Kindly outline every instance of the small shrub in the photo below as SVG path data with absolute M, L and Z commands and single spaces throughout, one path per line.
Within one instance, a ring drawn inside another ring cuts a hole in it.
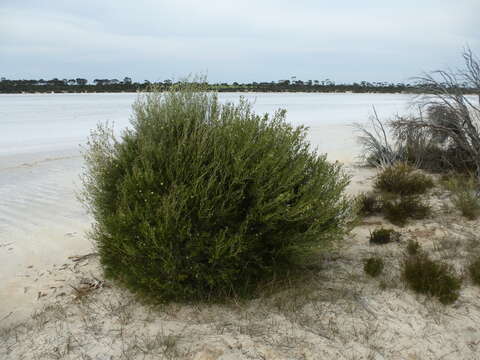
M 452 193 L 452 201 L 456 208 L 461 211 L 463 216 L 470 220 L 474 220 L 480 216 L 480 198 L 478 195 L 479 187 L 478 180 L 472 176 L 465 176 L 461 177 L 458 175 L 454 175 L 443 178 L 442 181 L 443 185 Z
M 461 279 L 454 272 L 452 268 L 448 264 L 438 261 L 431 260 L 426 253 L 420 253 L 413 256 L 409 256 L 404 260 L 402 276 L 410 288 L 416 292 L 433 296 L 438 298 L 441 303 L 448 304 L 455 302 L 459 296 L 459 292 L 461 285 Z
M 399 233 L 398 233 L 392 229 L 379 228 L 370 233 L 370 243 L 377 244 L 386 244 L 395 240 L 398 240 L 399 236 Z
M 480 286 L 480 256 L 478 256 L 472 260 L 469 266 L 469 272 L 472 279 L 473 283 Z
M 384 266 L 384 262 L 383 261 L 380 257 L 374 256 L 369 258 L 364 261 L 364 272 L 373 277 L 378 277 L 376 276 L 380 275 L 383 270 Z
M 181 84 L 164 93 L 154 90 L 143 94 L 135 104 L 131 130 L 124 132 L 120 139 L 115 138 L 108 128 L 100 127 L 92 135 L 85 155 L 86 165 L 83 199 L 93 214 L 95 225 L 91 235 L 97 247 L 106 275 L 153 300 L 212 300 L 229 296 L 251 294 L 261 281 L 265 281 L 278 274 L 294 262 L 301 261 L 312 248 L 321 248 L 341 235 L 350 216 L 350 204 L 343 191 L 349 182 L 340 165 L 331 163 L 311 149 L 303 127 L 293 128 L 285 119 L 285 111 L 278 111 L 272 116 L 255 114 L 247 101 L 241 99 L 239 105 L 221 104 L 215 94 L 194 84 Z
M 382 209 L 387 219 L 393 224 L 401 226 L 405 225 L 408 219 L 422 219 L 427 217 L 430 213 L 430 207 L 422 198 L 417 195 L 394 197 L 384 195 L 382 203 L 383 204 Z
M 418 241 L 410 239 L 407 244 L 406 251 L 407 249 L 407 254 L 411 255 L 415 255 L 418 254 L 421 249 L 420 245 L 418 242 Z
M 359 213 L 364 216 L 367 216 L 372 215 L 380 211 L 381 209 L 381 205 L 377 197 L 374 193 L 362 193 L 357 197 L 358 209 Z
M 386 168 L 380 173 L 377 176 L 374 185 L 375 188 L 380 191 L 387 192 L 404 196 L 407 195 L 414 195 L 423 194 L 434 185 L 431 178 L 423 174 L 418 172 L 411 166 L 403 162 L 399 162 Z

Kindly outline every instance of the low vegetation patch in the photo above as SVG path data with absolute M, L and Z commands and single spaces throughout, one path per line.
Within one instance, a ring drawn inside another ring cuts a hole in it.
M 452 193 L 452 201 L 456 208 L 461 212 L 463 216 L 470 220 L 477 219 L 480 215 L 480 206 L 479 187 L 478 179 L 473 176 L 450 175 L 443 178 L 442 185 Z
M 470 263 L 470 264 L 468 269 L 473 283 L 480 286 L 480 256 L 477 255 Z
M 386 218 L 393 224 L 401 226 L 405 225 L 408 219 L 425 219 L 430 213 L 431 208 L 428 203 L 421 197 L 417 195 L 403 196 L 396 196 L 383 195 L 383 205 L 382 209 Z
M 458 298 L 462 280 L 456 275 L 451 266 L 443 262 L 430 259 L 428 255 L 420 251 L 418 254 L 406 257 L 403 264 L 403 278 L 410 288 L 416 292 L 432 296 L 437 297 L 442 304 L 449 304 L 455 302 Z
M 392 229 L 386 229 L 382 227 L 383 228 L 376 229 L 372 232 L 370 234 L 370 243 L 375 244 L 385 244 L 398 240 L 400 234 Z
M 172 87 L 168 92 L 153 91 L 143 94 L 135 104 L 131 130 L 124 132 L 120 139 L 114 138 L 110 129 L 101 126 L 92 134 L 85 156 L 87 167 L 84 177 L 84 200 L 94 216 L 95 226 L 91 235 L 97 247 L 106 274 L 149 298 L 162 301 L 175 300 L 217 299 L 229 296 L 250 294 L 259 282 L 275 275 L 293 263 L 299 262 L 313 248 L 325 248 L 329 242 L 343 234 L 345 222 L 350 218 L 350 205 L 343 192 L 349 180 L 339 165 L 331 163 L 311 149 L 303 127 L 293 128 L 285 119 L 285 111 L 278 111 L 272 116 L 255 114 L 247 101 L 241 100 L 239 105 L 221 104 L 214 93 L 208 92 L 198 84 L 185 84 Z
M 374 256 L 369 258 L 364 261 L 364 270 L 368 275 L 372 277 L 376 277 L 382 273 L 384 266 L 384 264 L 383 259 L 377 256 Z
M 434 186 L 432 179 L 430 177 L 419 172 L 413 167 L 403 162 L 399 162 L 386 168 L 377 175 L 374 185 L 374 188 L 379 191 L 391 193 L 405 196 L 423 194 L 428 190 Z
M 364 216 L 368 216 L 372 215 L 381 211 L 381 203 L 380 203 L 377 195 L 372 192 L 367 193 L 362 193 L 357 197 L 358 209 L 359 214 Z
M 407 243 L 407 245 L 406 250 L 408 255 L 415 255 L 419 253 L 421 249 L 420 245 L 418 242 L 418 241 L 410 239 Z

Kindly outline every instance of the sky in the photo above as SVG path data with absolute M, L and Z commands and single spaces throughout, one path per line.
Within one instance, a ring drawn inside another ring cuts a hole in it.
M 478 24 L 480 0 L 406 0 L 399 1 L 355 0 L 167 0 L 0 0 L 0 76 L 12 79 L 67 78 L 116 78 L 131 77 L 136 81 L 150 81 L 177 80 L 193 74 L 206 74 L 210 82 L 231 82 L 274 81 L 282 79 L 323 80 L 328 78 L 339 83 L 366 81 L 404 82 L 425 71 L 448 67 L 455 68 L 462 64 L 461 51 L 468 45 L 475 53 L 480 54 L 480 28 Z

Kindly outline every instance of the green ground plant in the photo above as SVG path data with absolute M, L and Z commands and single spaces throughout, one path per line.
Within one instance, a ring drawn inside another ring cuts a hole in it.
M 92 134 L 85 152 L 86 170 L 83 177 L 84 191 L 81 197 L 94 216 L 95 224 L 91 236 L 96 244 L 106 275 L 153 300 L 206 300 L 250 294 L 260 282 L 278 274 L 291 264 L 299 261 L 313 249 L 324 249 L 329 243 L 343 234 L 345 223 L 350 219 L 351 209 L 344 192 L 349 180 L 340 165 L 331 163 L 311 149 L 306 138 L 306 128 L 290 126 L 285 120 L 286 112 L 280 109 L 273 115 L 256 115 L 247 101 L 242 99 L 238 104 L 220 104 L 215 93 L 207 91 L 199 83 L 180 83 L 164 93 L 155 90 L 142 94 L 135 104 L 131 129 L 124 132 L 118 140 L 107 126 L 100 126 Z
M 375 244 L 385 244 L 398 240 L 399 234 L 395 230 L 391 229 L 386 229 L 382 227 L 382 228 L 375 229 L 374 231 L 370 233 L 370 243 Z
M 418 172 L 415 168 L 408 164 L 403 162 L 398 162 L 383 169 L 377 176 L 373 187 L 378 191 L 391 193 L 406 196 L 424 194 L 428 190 L 434 186 L 432 179 L 428 176 Z
M 419 245 L 418 241 L 410 239 L 407 243 L 407 245 L 406 250 L 408 255 L 414 255 L 418 254 L 421 250 L 420 243 Z
M 381 211 L 381 205 L 376 194 L 372 192 L 367 193 L 362 193 L 358 195 L 356 199 L 358 204 L 358 211 L 360 215 L 364 216 L 368 216 L 372 215 Z
M 443 262 L 430 259 L 427 253 L 419 252 L 415 255 L 407 256 L 403 263 L 402 275 L 404 280 L 410 288 L 416 292 L 432 296 L 437 297 L 442 304 L 449 304 L 455 302 L 459 296 L 459 292 L 462 282 L 461 278 L 457 276 L 451 266 Z
M 418 195 L 402 196 L 392 196 L 388 194 L 384 194 L 382 198 L 382 210 L 385 215 L 385 218 L 393 224 L 400 226 L 403 226 L 407 223 L 408 219 L 422 219 L 427 217 L 431 211 L 430 205 Z
M 364 261 L 364 270 L 368 275 L 372 277 L 376 277 L 382 273 L 384 266 L 384 264 L 383 259 L 377 256 L 372 256 Z
M 450 175 L 445 177 L 441 180 L 444 187 L 450 191 L 452 195 L 452 201 L 456 208 L 461 212 L 463 216 L 470 220 L 477 219 L 480 215 L 480 198 L 478 194 L 480 186 L 477 178 L 471 175 Z

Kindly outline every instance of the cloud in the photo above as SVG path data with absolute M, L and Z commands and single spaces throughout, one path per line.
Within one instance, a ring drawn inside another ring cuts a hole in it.
M 129 74 L 138 79 L 153 79 L 208 70 L 213 80 L 229 81 L 240 80 L 274 80 L 294 74 L 303 78 L 331 77 L 340 81 L 369 80 L 400 80 L 417 73 L 420 69 L 441 67 L 443 62 L 456 61 L 463 45 L 468 44 L 474 49 L 480 45 L 475 15 L 480 9 L 480 2 L 465 0 L 456 2 L 424 0 L 421 4 L 408 0 L 394 5 L 379 1 L 341 1 L 333 5 L 328 1 L 303 1 L 269 0 L 259 1 L 207 0 L 201 1 L 107 0 L 101 1 L 85 0 L 81 2 L 52 0 L 48 2 L 3 0 L 4 4 L 0 10 L 0 65 L 6 76 L 14 77 L 85 76 L 90 77 Z

